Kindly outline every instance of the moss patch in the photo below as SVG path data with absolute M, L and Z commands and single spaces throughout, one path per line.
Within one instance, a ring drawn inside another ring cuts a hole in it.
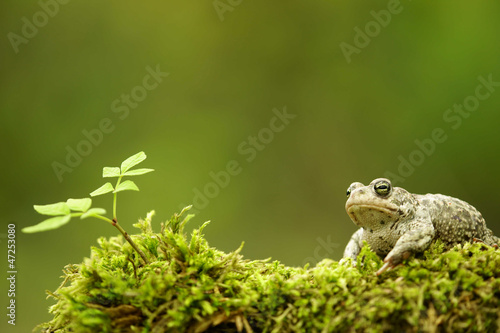
M 169 222 L 162 224 L 160 233 L 154 233 L 151 226 L 152 213 L 135 225 L 143 232 L 131 237 L 143 249 L 151 263 L 145 267 L 132 248 L 122 237 L 102 238 L 83 263 L 65 266 L 64 283 L 53 293 L 47 292 L 58 301 L 49 309 L 55 318 L 39 326 L 44 332 L 330 332 L 398 331 L 411 332 L 500 331 L 500 251 L 483 244 L 466 244 L 444 252 L 443 244 L 437 243 L 420 256 L 407 260 L 404 265 L 377 277 L 375 273 L 382 265 L 381 259 L 365 245 L 354 268 L 349 260 L 334 261 L 326 259 L 313 268 L 287 267 L 276 261 L 244 259 L 239 253 L 242 247 L 231 253 L 225 253 L 209 246 L 202 233 L 206 223 L 188 238 L 182 231 L 184 225 L 192 216 L 182 217 L 186 210 L 173 216 Z

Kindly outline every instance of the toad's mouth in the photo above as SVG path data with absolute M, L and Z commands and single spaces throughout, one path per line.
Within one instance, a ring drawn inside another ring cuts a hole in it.
M 353 214 L 357 211 L 367 210 L 378 211 L 382 213 L 389 214 L 393 214 L 391 213 L 397 212 L 397 208 L 372 205 L 366 204 L 359 204 L 353 203 L 346 206 L 346 210 L 349 215 Z
M 356 225 L 361 226 L 368 224 L 372 224 L 377 223 L 384 224 L 387 222 L 393 221 L 395 218 L 395 213 L 397 212 L 397 208 L 388 207 L 384 206 L 380 206 L 365 204 L 351 204 L 346 207 L 346 210 L 351 219 Z

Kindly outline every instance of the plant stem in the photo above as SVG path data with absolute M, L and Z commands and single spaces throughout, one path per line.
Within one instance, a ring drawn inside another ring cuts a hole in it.
M 145 263 L 145 264 L 149 264 L 149 262 L 146 256 L 143 252 L 133 241 L 127 232 L 121 227 L 115 219 L 114 221 L 112 221 L 114 226 L 121 232 L 124 237 L 134 249 L 141 257 Z
M 117 220 L 117 212 L 116 214 L 117 206 L 117 192 L 113 193 L 113 216 L 114 220 Z M 123 176 L 120 176 L 117 181 L 116 186 L 115 184 L 115 189 L 117 189 L 121 181 L 122 177 Z
M 111 220 L 106 217 L 99 215 L 94 215 L 94 217 L 98 218 L 107 222 L 117 228 L 127 241 L 133 248 L 141 257 L 145 263 L 145 264 L 149 264 L 149 262 L 146 256 L 142 250 L 135 244 L 127 232 L 121 227 L 116 220 L 117 219 Z
M 115 223 L 110 219 L 106 217 L 99 215 L 94 215 L 91 217 L 94 217 L 105 221 L 111 224 L 112 225 Z
M 116 221 L 117 217 L 116 211 L 117 203 L 117 193 L 113 193 L 113 217 Z

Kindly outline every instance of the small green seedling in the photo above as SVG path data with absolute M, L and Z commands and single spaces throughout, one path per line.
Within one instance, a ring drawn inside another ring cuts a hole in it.
M 123 161 L 120 167 L 103 167 L 103 178 L 114 177 L 119 178 L 114 186 L 109 182 L 89 194 L 93 197 L 109 193 L 113 193 L 113 215 L 112 219 L 105 216 L 106 210 L 102 208 L 91 208 L 92 202 L 91 198 L 73 199 L 69 199 L 65 202 L 61 202 L 45 205 L 34 205 L 34 209 L 39 213 L 43 215 L 54 216 L 43 221 L 36 225 L 21 229 L 23 233 L 32 233 L 56 229 L 68 223 L 72 217 L 80 217 L 80 219 L 91 217 L 97 218 L 106 221 L 118 229 L 133 248 L 139 254 L 146 264 L 149 263 L 143 251 L 139 249 L 125 230 L 118 224 L 117 217 L 117 192 L 130 190 L 139 191 L 139 189 L 133 181 L 129 180 L 122 181 L 123 177 L 128 176 L 135 176 L 145 174 L 155 170 L 146 168 L 130 170 L 130 169 L 145 160 L 147 156 L 144 152 L 140 152 Z

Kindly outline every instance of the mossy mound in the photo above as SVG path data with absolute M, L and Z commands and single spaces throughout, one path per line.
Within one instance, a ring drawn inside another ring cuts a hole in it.
M 86 258 L 82 264 L 65 266 L 65 280 L 55 293 L 48 293 L 58 300 L 50 309 L 54 320 L 39 326 L 45 332 L 334 332 L 376 332 L 387 331 L 410 332 L 500 332 L 500 251 L 483 244 L 466 244 L 444 252 L 442 244 L 436 243 L 422 255 L 408 260 L 401 266 L 378 277 L 374 274 L 382 265 L 381 260 L 365 246 L 354 268 L 349 260 L 323 260 L 314 268 L 287 267 L 276 261 L 243 259 L 238 250 L 228 254 L 210 247 L 201 233 L 206 224 L 194 231 L 189 239 L 182 233 L 182 227 L 192 215 L 180 220 L 186 209 L 161 227 L 161 233 L 153 233 L 151 226 L 152 212 L 135 226 L 142 228 L 142 234 L 132 236 L 134 240 L 146 253 L 151 263 L 145 266 L 129 244 L 120 237 L 104 238 L 99 239 L 100 248 L 92 247 L 91 258 Z

